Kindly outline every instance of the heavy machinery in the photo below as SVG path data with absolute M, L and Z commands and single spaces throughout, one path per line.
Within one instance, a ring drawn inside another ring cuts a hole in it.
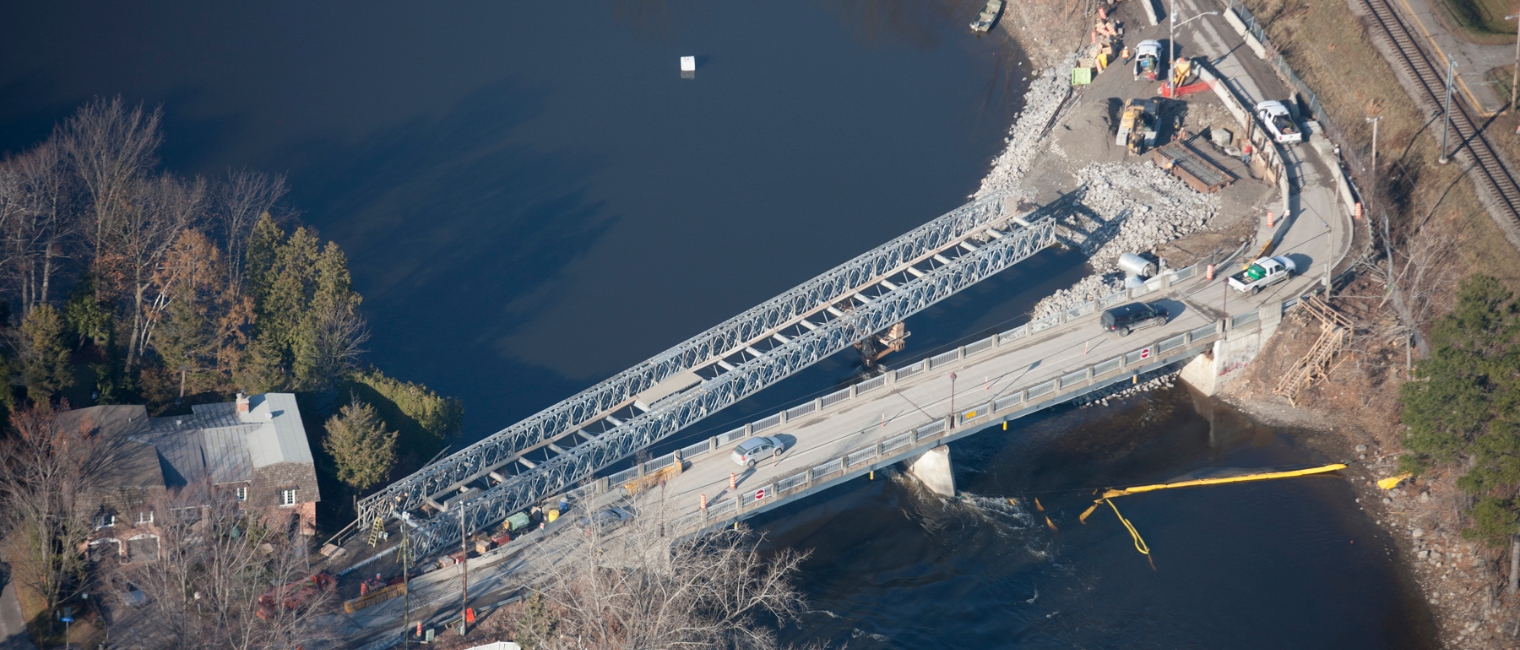
M 1194 66 L 1191 60 L 1187 58 L 1178 58 L 1174 64 L 1174 68 L 1171 73 L 1171 82 L 1172 88 L 1179 88 L 1192 82 L 1197 76 Z
M 1157 121 L 1160 103 L 1155 99 L 1132 98 L 1124 109 L 1120 117 L 1120 122 L 1115 144 L 1127 147 L 1130 153 L 1139 154 L 1149 147 L 1154 146 L 1157 136 Z
M 911 333 L 906 330 L 905 322 L 898 322 L 882 333 L 868 337 L 856 344 L 863 364 L 867 369 L 874 368 L 879 360 L 891 353 L 903 350 L 905 346 L 905 340 Z
M 1156 80 L 1160 69 L 1161 44 L 1155 40 L 1143 40 L 1136 47 L 1134 69 L 1134 79 L 1138 80 L 1142 75 L 1150 82 Z

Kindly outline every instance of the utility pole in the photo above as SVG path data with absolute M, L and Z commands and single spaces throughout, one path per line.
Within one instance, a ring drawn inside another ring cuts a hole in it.
M 403 633 L 403 649 L 409 648 L 409 636 L 411 632 L 410 609 L 409 562 L 411 551 L 409 541 L 409 526 L 404 512 L 401 519 L 401 529 L 403 537 L 400 550 L 403 562 L 403 586 L 405 602 Z
M 1452 93 L 1452 86 L 1455 64 L 1454 60 L 1448 62 L 1448 70 L 1445 99 L 1445 106 L 1441 147 L 1441 154 L 1439 160 L 1440 164 L 1445 164 L 1449 162 L 1449 157 L 1447 151 L 1447 142 L 1450 122 Z
M 1373 186 L 1372 191 L 1376 193 L 1377 177 L 1377 154 L 1378 128 L 1382 115 L 1375 117 L 1363 118 L 1367 121 L 1372 123 L 1373 127 L 1372 150 L 1372 166 Z
M 460 564 L 462 577 L 462 604 L 460 626 L 460 633 L 463 637 L 467 631 L 468 621 L 468 550 L 467 543 L 468 535 L 465 520 L 465 508 L 460 507 L 461 533 L 461 560 Z

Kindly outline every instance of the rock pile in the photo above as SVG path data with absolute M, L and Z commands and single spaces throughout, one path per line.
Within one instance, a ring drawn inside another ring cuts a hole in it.
M 1075 173 L 1085 190 L 1080 204 L 1090 212 L 1066 218 L 1064 225 L 1076 232 L 1079 249 L 1090 256 L 1090 265 L 1101 272 L 1084 278 L 1072 287 L 1042 299 L 1033 309 L 1033 317 L 1038 318 L 1108 295 L 1123 287 L 1123 275 L 1112 269 L 1123 252 L 1147 252 L 1164 243 L 1204 229 L 1220 210 L 1216 196 L 1198 193 L 1156 166 L 1146 163 L 1092 163 Z
M 1071 92 L 1070 79 L 1077 57 L 1073 54 L 1059 65 L 1048 70 L 1030 84 L 1024 98 L 1024 107 L 1010 128 L 1005 150 L 993 162 L 993 167 L 971 198 L 978 198 L 1001 192 L 1017 197 L 1025 195 L 1019 182 L 1026 174 L 1033 160 L 1041 152 L 1042 141 L 1059 110 Z

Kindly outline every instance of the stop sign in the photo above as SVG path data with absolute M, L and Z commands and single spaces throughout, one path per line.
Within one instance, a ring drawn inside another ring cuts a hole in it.
M 757 501 L 765 499 L 765 492 L 764 488 L 756 490 L 754 499 Z
M 1140 351 L 1140 359 L 1147 359 L 1150 355 L 1150 348 L 1145 348 Z

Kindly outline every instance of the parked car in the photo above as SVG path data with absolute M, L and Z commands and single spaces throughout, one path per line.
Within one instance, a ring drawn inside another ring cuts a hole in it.
M 1281 102 L 1272 100 L 1259 103 L 1256 107 L 1257 115 L 1279 144 L 1294 144 L 1302 141 L 1302 133 L 1288 108 Z
M 1229 276 L 1228 284 L 1240 292 L 1251 293 L 1258 293 L 1265 287 L 1288 279 L 1297 271 L 1296 266 L 1291 259 L 1285 256 L 1258 258 L 1239 273 Z
M 731 457 L 734 462 L 742 466 L 753 467 L 760 461 L 778 455 L 784 451 L 785 445 L 780 439 L 773 437 L 754 437 L 741 442 L 733 451 Z
M 1101 323 L 1104 330 L 1117 333 L 1121 336 L 1127 336 L 1131 331 L 1146 327 L 1163 325 L 1167 322 L 1168 314 L 1166 310 L 1155 303 L 1133 303 L 1105 310 L 1101 317 Z

